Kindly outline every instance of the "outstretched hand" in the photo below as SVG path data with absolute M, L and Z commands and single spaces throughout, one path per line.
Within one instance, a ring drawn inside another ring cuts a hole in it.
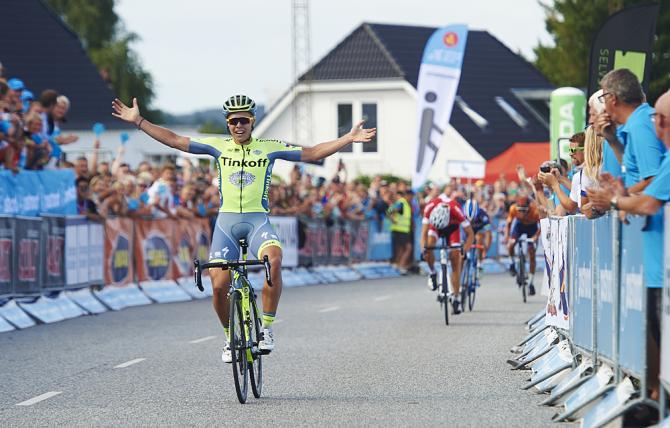
M 133 103 L 131 108 L 125 104 L 120 100 L 117 97 L 112 103 L 113 110 L 112 115 L 124 121 L 137 125 L 137 121 L 140 119 L 140 115 L 138 103 L 136 98 L 133 98 Z
M 362 127 L 365 121 L 360 121 L 353 127 L 349 133 L 350 137 L 351 137 L 353 142 L 368 142 L 372 140 L 376 134 L 376 128 L 364 128 Z

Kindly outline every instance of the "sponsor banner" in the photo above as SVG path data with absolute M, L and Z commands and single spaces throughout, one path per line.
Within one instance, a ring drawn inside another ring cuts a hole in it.
M 104 284 L 104 224 L 88 220 L 88 279 L 90 284 Z
M 594 221 L 594 236 L 593 240 L 596 252 L 596 256 L 593 265 L 596 276 L 596 298 L 597 330 L 596 341 L 598 353 L 613 361 L 615 357 L 615 328 L 617 317 L 615 292 L 618 288 L 615 276 L 615 265 L 617 261 L 614 250 L 614 236 L 615 226 L 614 213 L 610 212 L 605 216 Z
M 552 268 L 553 269 L 546 311 L 546 323 L 561 329 L 569 330 L 570 326 L 570 309 L 568 303 L 569 296 L 568 291 L 568 285 L 567 252 L 571 245 L 568 241 L 568 218 L 562 218 L 550 219 L 552 242 L 552 246 L 551 251 L 553 259 Z
M 664 223 L 664 282 L 661 319 L 661 323 L 662 327 L 661 332 L 661 360 L 660 376 L 661 380 L 665 385 L 666 390 L 670 391 L 670 231 L 670 204 L 666 204 L 665 208 Z
M 570 159 L 568 139 L 577 132 L 583 130 L 585 119 L 586 98 L 584 94 L 580 89 L 569 87 L 562 87 L 553 91 L 550 96 L 550 144 L 551 158 L 555 159 L 559 157 L 569 161 Z
M 42 268 L 42 284 L 43 288 L 53 290 L 63 289 L 65 285 L 65 230 L 66 224 L 65 217 L 61 216 L 43 216 L 42 221 L 44 237 L 41 251 L 45 259 L 41 266 Z
M 350 230 L 349 231 L 351 239 L 349 263 L 356 263 L 365 261 L 367 257 L 367 248 L 369 236 L 369 224 L 365 221 L 353 221 L 347 223 Z
M 549 292 L 551 287 L 551 280 L 553 273 L 553 261 L 551 249 L 551 226 L 549 218 L 542 218 L 540 222 L 541 233 L 540 238 L 541 244 L 544 250 L 544 255 L 543 253 L 545 267 L 544 271 L 541 294 L 544 295 L 549 296 Z
M 642 84 L 643 89 L 646 93 L 649 86 L 652 61 L 652 51 L 659 8 L 658 3 L 628 7 L 610 16 L 600 29 L 594 38 L 591 46 L 589 72 L 588 95 L 592 94 L 599 89 L 599 82 L 606 73 L 614 69 L 625 68 L 631 70 Z
M 16 217 L 15 223 L 14 248 L 16 252 L 16 256 L 14 260 L 13 281 L 14 293 L 18 295 L 33 294 L 39 294 L 41 291 L 41 273 L 42 255 L 40 251 L 42 236 L 42 220 L 38 218 Z
M 592 267 L 593 229 L 592 222 L 584 217 L 578 216 L 571 219 L 574 227 L 571 235 L 574 237 L 573 256 L 570 273 L 572 300 L 572 322 L 571 336 L 575 344 L 585 350 L 592 350 L 593 344 L 593 300 L 594 294 L 591 271 Z
M 191 275 L 193 271 L 193 262 L 196 251 L 196 237 L 195 235 L 197 228 L 192 226 L 192 219 L 180 219 L 175 221 L 175 232 L 172 236 L 173 239 L 172 244 L 174 251 L 172 254 L 172 267 L 174 271 L 174 277 L 179 277 Z
M 75 177 L 74 171 L 69 169 L 38 171 L 22 171 L 17 174 L 7 171 L 0 171 L 0 213 L 10 215 L 36 216 L 42 213 L 61 215 L 73 215 L 77 213 L 76 200 Z
M 197 258 L 200 260 L 208 260 L 212 234 L 211 229 L 211 224 L 208 218 L 200 218 L 191 222 L 190 221 L 191 227 L 196 231 L 192 234 L 195 238 L 195 242 L 193 259 Z M 203 272 L 203 275 L 209 275 L 208 269 L 207 272 Z
M 392 258 L 391 236 L 389 222 L 385 219 L 381 224 L 375 220 L 371 220 L 368 224 L 369 235 L 368 244 L 368 255 L 367 259 L 376 261 L 383 260 L 388 260 Z
M 328 238 L 330 251 L 327 264 L 337 265 L 347 263 L 349 256 L 349 235 L 346 231 L 343 222 L 337 221 L 332 226 L 328 228 Z
M 619 336 L 619 364 L 636 376 L 643 376 L 646 365 L 645 356 L 646 339 L 645 324 L 646 310 L 645 306 L 646 300 L 646 289 L 644 285 L 643 258 L 643 248 L 641 232 L 645 222 L 645 217 L 637 216 L 629 217 L 630 224 L 622 226 L 621 243 L 621 266 L 619 315 L 620 319 Z
M 12 276 L 15 253 L 14 246 L 14 219 L 10 217 L 0 216 L 0 297 L 11 295 L 13 292 Z
M 289 217 L 271 216 L 270 221 L 282 245 L 282 267 L 296 267 L 298 264 L 298 222 L 296 217 Z
M 425 46 L 419 71 L 417 87 L 417 112 L 418 122 L 415 167 L 412 178 L 412 185 L 415 190 L 423 185 L 436 158 L 445 129 L 449 126 L 449 122 L 460 78 L 463 59 L 465 52 L 468 30 L 467 25 L 453 25 L 437 29 L 431 36 Z
M 300 239 L 298 251 L 299 265 L 302 266 L 312 266 L 314 255 L 316 248 L 317 240 L 318 226 L 316 222 L 310 219 L 304 218 L 299 218 L 299 227 Z
M 65 280 L 67 288 L 75 288 L 85 286 L 89 284 L 89 232 L 88 220 L 82 216 L 73 216 L 71 217 L 66 217 L 65 226 Z
M 106 220 L 104 226 L 104 283 L 108 285 L 114 285 L 118 286 L 125 285 L 132 283 L 134 278 L 133 247 L 133 221 L 128 218 L 112 218 Z
M 176 228 L 175 222 L 169 219 L 161 219 L 157 220 L 135 220 L 135 231 L 136 235 L 134 259 L 136 264 L 138 281 L 162 280 L 170 280 L 175 278 L 173 269 L 171 269 L 173 252 L 172 239 Z

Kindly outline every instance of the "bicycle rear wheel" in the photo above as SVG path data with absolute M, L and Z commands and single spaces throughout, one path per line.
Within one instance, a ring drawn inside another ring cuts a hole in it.
M 470 311 L 472 311 L 474 306 L 475 302 L 477 283 L 477 268 L 476 260 L 473 260 L 470 269 L 470 278 L 467 291 L 468 293 L 468 306 Z
M 244 330 L 242 311 L 241 297 L 239 292 L 235 292 L 231 294 L 230 303 L 230 318 L 229 325 L 231 338 L 230 348 L 231 346 L 233 373 L 237 397 L 240 403 L 244 404 L 246 402 L 248 389 L 248 365 L 246 349 L 246 339 Z
M 444 295 L 443 301 L 444 303 L 443 307 L 444 311 L 445 319 L 445 324 L 449 326 L 449 318 L 450 302 L 448 297 L 450 292 L 450 288 L 448 278 L 448 270 L 446 265 L 441 265 L 441 277 L 442 291 Z
M 258 346 L 261 339 L 261 322 L 257 305 L 255 293 L 250 296 L 251 309 L 250 307 L 250 315 L 251 325 L 250 329 L 251 341 L 253 344 L 253 360 L 249 363 L 252 392 L 255 398 L 260 398 L 262 390 L 262 383 L 263 379 L 262 370 L 262 356 Z
M 523 302 L 526 303 L 527 299 L 526 289 L 526 285 L 525 262 L 525 254 L 522 252 L 520 252 L 519 257 L 519 280 L 522 293 Z
M 463 308 L 465 307 L 465 303 L 468 295 L 468 291 L 470 278 L 470 260 L 468 259 L 464 264 L 462 270 L 461 277 L 460 300 Z

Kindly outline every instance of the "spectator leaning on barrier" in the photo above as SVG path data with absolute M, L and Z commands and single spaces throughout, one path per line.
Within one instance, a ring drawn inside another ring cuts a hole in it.
M 664 259 L 663 232 L 663 205 L 670 200 L 670 156 L 667 150 L 658 173 L 641 194 L 626 194 L 626 189 L 610 175 L 605 175 L 602 188 L 589 189 L 588 193 L 593 204 L 604 210 L 611 208 L 625 211 L 630 213 L 650 216 L 643 232 L 644 239 L 644 269 L 648 295 L 648 325 L 652 340 L 648 345 L 650 359 L 649 364 L 649 373 L 650 383 L 653 389 L 652 398 L 657 398 L 658 392 L 658 371 L 660 336 L 662 273 L 662 264 Z M 655 117 L 655 130 L 658 137 L 664 144 L 666 148 L 670 150 L 670 90 L 657 99 Z M 660 221 L 653 221 L 656 216 L 660 217 Z

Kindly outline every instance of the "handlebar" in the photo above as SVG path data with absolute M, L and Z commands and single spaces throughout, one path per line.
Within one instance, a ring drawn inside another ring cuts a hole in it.
M 455 244 L 457 245 L 453 245 L 443 246 L 444 245 L 438 246 L 427 246 L 423 248 L 426 250 L 432 250 L 451 249 L 463 249 L 463 246 L 460 244 Z
M 205 290 L 202 284 L 202 270 L 210 268 L 219 268 L 223 270 L 227 270 L 240 267 L 257 266 L 263 266 L 265 271 L 265 276 L 269 286 L 273 286 L 270 275 L 271 264 L 267 255 L 265 255 L 262 260 L 239 260 L 215 262 L 202 263 L 197 259 L 194 260 L 194 273 L 196 285 L 201 292 Z

